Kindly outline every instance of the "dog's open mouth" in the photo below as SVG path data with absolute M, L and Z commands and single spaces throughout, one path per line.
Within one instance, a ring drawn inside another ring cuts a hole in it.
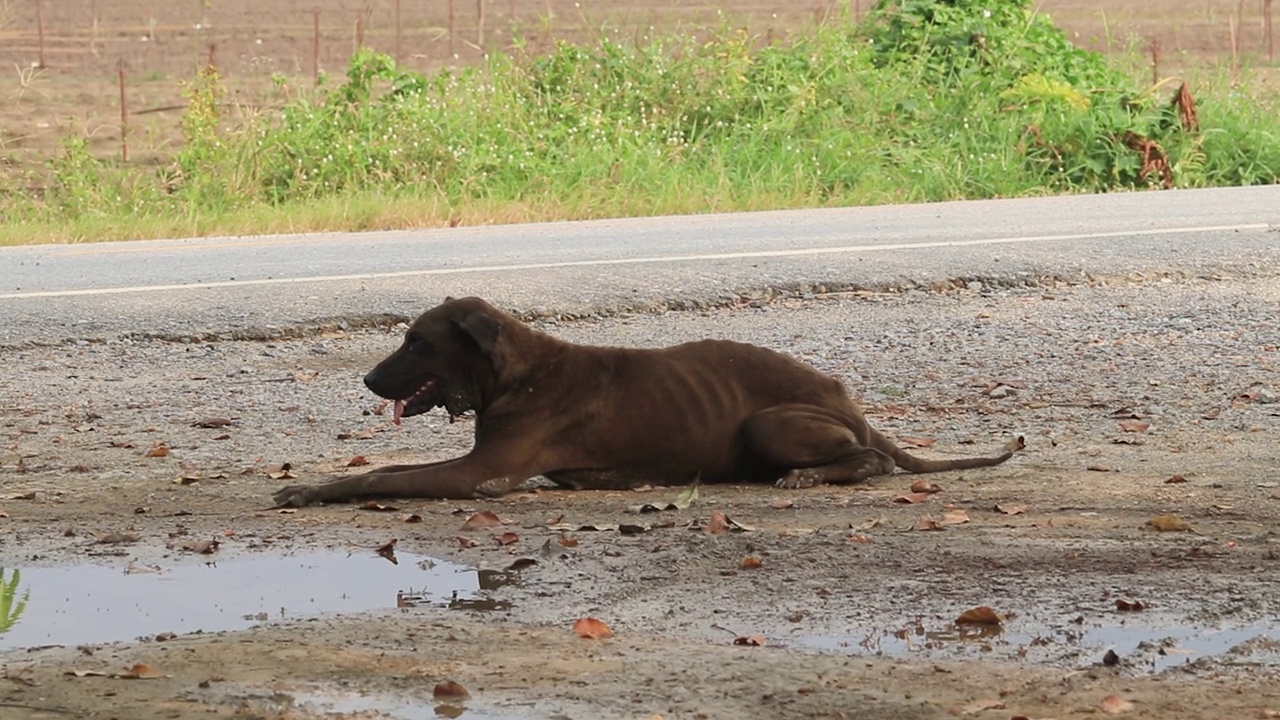
M 429 378 L 412 396 L 405 399 L 395 401 L 393 411 L 393 423 L 397 425 L 401 424 L 401 419 L 424 413 L 444 403 L 440 391 L 440 383 L 439 378 Z

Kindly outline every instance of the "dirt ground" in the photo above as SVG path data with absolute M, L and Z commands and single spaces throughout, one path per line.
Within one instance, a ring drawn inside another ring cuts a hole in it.
M 920 477 L 899 474 L 856 487 L 785 491 L 769 487 L 703 486 L 686 509 L 637 510 L 682 499 L 677 487 L 618 493 L 530 489 L 497 501 L 399 502 L 393 511 L 334 506 L 283 513 L 267 508 L 273 487 L 354 472 L 356 456 L 380 464 L 443 458 L 465 451 L 472 425 L 429 415 L 393 428 L 358 378 L 399 341 L 395 331 L 354 331 L 272 343 L 110 342 L 10 349 L 0 359 L 0 567 L 24 573 L 0 623 L 0 717 L 9 718 L 598 718 L 1069 718 L 1114 713 L 1136 718 L 1252 718 L 1280 714 L 1280 598 L 1276 593 L 1280 392 L 1274 319 L 1280 314 L 1280 279 L 1219 279 L 1090 285 L 822 296 L 706 311 L 541 323 L 543 329 L 576 342 L 649 346 L 708 336 L 730 337 L 778 347 L 846 381 L 878 427 L 922 455 L 980 454 L 1021 433 L 1028 448 L 1000 468 Z M 246 582 L 236 569 L 252 562 L 319 552 L 350 556 L 336 576 L 271 574 Z M 429 567 L 479 570 L 477 592 L 412 603 Z M 372 585 L 374 568 L 404 574 L 403 587 L 360 612 L 320 612 Z M 983 605 L 1006 617 L 999 627 L 956 626 L 959 615 Z M 612 639 L 581 639 L 570 628 L 586 616 L 612 627 Z M 433 687 L 450 680 L 467 688 L 468 700 L 432 699 Z M 53 589 L 47 573 L 69 566 L 83 580 Z M 917 479 L 937 484 L 942 491 L 902 503 Z M 504 525 L 468 530 L 464 522 L 484 509 Z M 394 537 L 401 562 L 392 567 L 374 551 Z M 722 533 L 704 531 L 716 511 L 738 524 Z M 198 571 L 227 587 L 188 585 L 180 579 Z M 50 643 L 8 641 L 35 633 L 59 638 Z M 118 677 L 137 664 L 146 680 Z M 78 615 L 111 618 L 82 628 Z
M 249 109 L 277 107 L 282 97 L 271 81 L 277 73 L 293 84 L 310 83 L 313 72 L 341 73 L 359 35 L 366 45 L 397 56 L 403 65 L 424 71 L 477 62 L 487 50 L 510 47 L 517 32 L 531 52 L 541 52 L 556 40 L 585 41 L 611 31 L 627 36 L 651 27 L 687 27 L 691 33 L 723 23 L 746 26 L 766 40 L 804 29 L 840 4 L 749 0 L 591 3 L 572 0 L 400 3 L 393 0 L 324 0 L 257 3 L 234 0 L 191 2 L 80 0 L 76 2 L 0 4 L 0 66 L 13 69 L 0 79 L 0 172 L 39 169 L 68 134 L 83 134 L 100 158 L 119 158 L 121 151 L 119 71 L 125 72 L 130 162 L 144 164 L 166 161 L 180 137 L 181 83 L 212 59 L 218 67 L 235 103 Z M 1039 5 L 1084 46 L 1108 52 L 1159 42 L 1161 75 L 1191 75 L 1196 83 L 1213 80 L 1236 59 L 1259 70 L 1251 81 L 1274 89 L 1275 61 L 1269 58 L 1260 2 L 1238 3 L 1233 0 L 1166 0 L 1155 13 L 1147 2 L 1102 0 L 1046 0 Z M 851 4 L 859 18 L 873 2 L 857 0 Z M 43 7 L 44 46 L 41 50 L 38 8 Z

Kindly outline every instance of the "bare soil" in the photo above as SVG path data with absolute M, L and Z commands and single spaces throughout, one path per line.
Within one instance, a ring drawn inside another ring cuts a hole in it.
M 266 507 L 283 462 L 303 482 L 351 472 L 356 455 L 378 464 L 446 458 L 466 450 L 471 427 L 429 414 L 393 428 L 358 378 L 398 342 L 397 331 L 340 333 L 272 343 L 107 342 L 8 350 L 0 380 L 0 565 L 11 570 L 84 563 L 120 571 L 111 588 L 86 584 L 83 596 L 102 605 L 131 582 L 130 565 L 172 570 L 321 549 L 349 552 L 381 564 L 373 549 L 395 538 L 397 550 L 508 575 L 474 603 L 426 605 L 311 617 L 305 607 L 280 608 L 290 622 L 254 619 L 244 631 L 200 632 L 214 608 L 193 588 L 188 622 L 150 628 L 172 639 L 0 651 L 0 710 L 4 718 L 368 717 L 561 718 L 933 718 L 946 716 L 1064 718 L 1119 712 L 1134 718 L 1269 717 L 1280 710 L 1280 641 L 1276 587 L 1280 408 L 1274 318 L 1280 315 L 1280 280 L 1219 280 L 993 289 L 827 296 L 703 312 L 541 323 L 544 330 L 578 342 L 649 346 L 708 336 L 737 338 L 782 349 L 842 379 L 862 400 L 873 423 L 923 455 L 979 454 L 1023 433 L 1028 449 L 1000 468 L 926 476 L 894 475 L 862 486 L 785 491 L 769 487 L 703 486 L 689 508 L 636 513 L 637 505 L 673 503 L 681 489 L 577 493 L 537 487 L 494 501 L 406 502 L 387 512 L 336 505 L 282 513 Z M 1006 617 L 998 628 L 957 627 L 959 615 L 981 605 Z M 611 639 L 579 639 L 570 628 L 585 616 L 611 626 Z M 471 691 L 462 703 L 432 700 L 432 687 L 449 679 Z M 285 578 L 265 578 L 243 591 L 270 604 Z M 467 531 L 463 522 L 480 509 L 495 513 L 504 526 Z M 916 503 L 899 502 L 917 479 L 942 489 Z M 715 534 L 702 529 L 717 511 L 744 527 Z M 316 593 L 317 604 L 355 588 L 355 576 Z M 127 600 L 117 607 L 120 625 L 148 623 Z M 31 579 L 28 618 L 49 596 Z M 140 662 L 158 678 L 111 678 Z M 217 553 L 199 556 L 184 545 L 218 539 Z M 220 427 L 193 427 L 214 417 L 232 421 Z
M 0 80 L 0 167 L 31 171 L 54 155 L 63 136 L 84 134 L 99 157 L 121 157 L 120 70 L 125 73 L 130 163 L 161 163 L 178 143 L 182 83 L 211 60 L 218 66 L 234 103 L 249 109 L 271 107 L 282 100 L 271 79 L 278 73 L 292 84 L 310 84 L 313 72 L 342 73 L 356 42 L 395 55 L 404 66 L 422 70 L 475 63 L 489 50 L 510 48 L 517 32 L 531 52 L 545 51 L 555 40 L 586 41 L 610 31 L 627 36 L 653 28 L 698 31 L 725 23 L 746 26 L 766 41 L 800 30 L 825 17 L 834 3 L 727 0 L 720 2 L 579 2 L 571 0 L 492 0 L 483 3 L 326 0 L 268 3 L 227 0 L 176 3 L 151 0 L 120 2 L 9 3 L 0 10 L 0 66 L 14 69 Z M 1135 47 L 1149 54 L 1152 41 L 1159 45 L 1159 76 L 1186 74 L 1211 81 L 1217 70 L 1245 63 L 1260 70 L 1252 80 L 1270 91 L 1276 79 L 1264 32 L 1261 3 L 1226 0 L 1166 0 L 1156 12 L 1148 2 L 1097 0 L 1046 0 L 1040 5 L 1083 46 L 1111 53 Z M 44 42 L 41 50 L 37 5 L 43 5 Z M 852 3 L 859 17 L 873 3 L 869 0 Z

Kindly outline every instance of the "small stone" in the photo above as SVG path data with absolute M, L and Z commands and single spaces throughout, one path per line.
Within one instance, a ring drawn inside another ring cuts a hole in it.
M 976 281 L 969 281 L 967 284 L 967 288 L 971 291 L 975 292 L 979 292 L 983 291 L 984 287 L 984 283 L 974 280 Z
M 1269 388 L 1259 388 L 1255 397 L 1255 402 L 1261 404 L 1274 404 L 1280 401 L 1280 397 L 1277 396 L 1277 393 Z

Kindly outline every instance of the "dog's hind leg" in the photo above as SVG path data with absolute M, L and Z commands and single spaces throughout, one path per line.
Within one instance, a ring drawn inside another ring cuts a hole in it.
M 857 482 L 892 472 L 895 466 L 894 460 L 881 451 L 861 445 L 854 433 L 837 413 L 818 406 L 793 404 L 770 408 L 748 418 L 742 427 L 748 450 L 761 461 L 781 469 L 785 473 L 777 482 L 778 487 L 801 488 L 827 483 L 842 484 Z

